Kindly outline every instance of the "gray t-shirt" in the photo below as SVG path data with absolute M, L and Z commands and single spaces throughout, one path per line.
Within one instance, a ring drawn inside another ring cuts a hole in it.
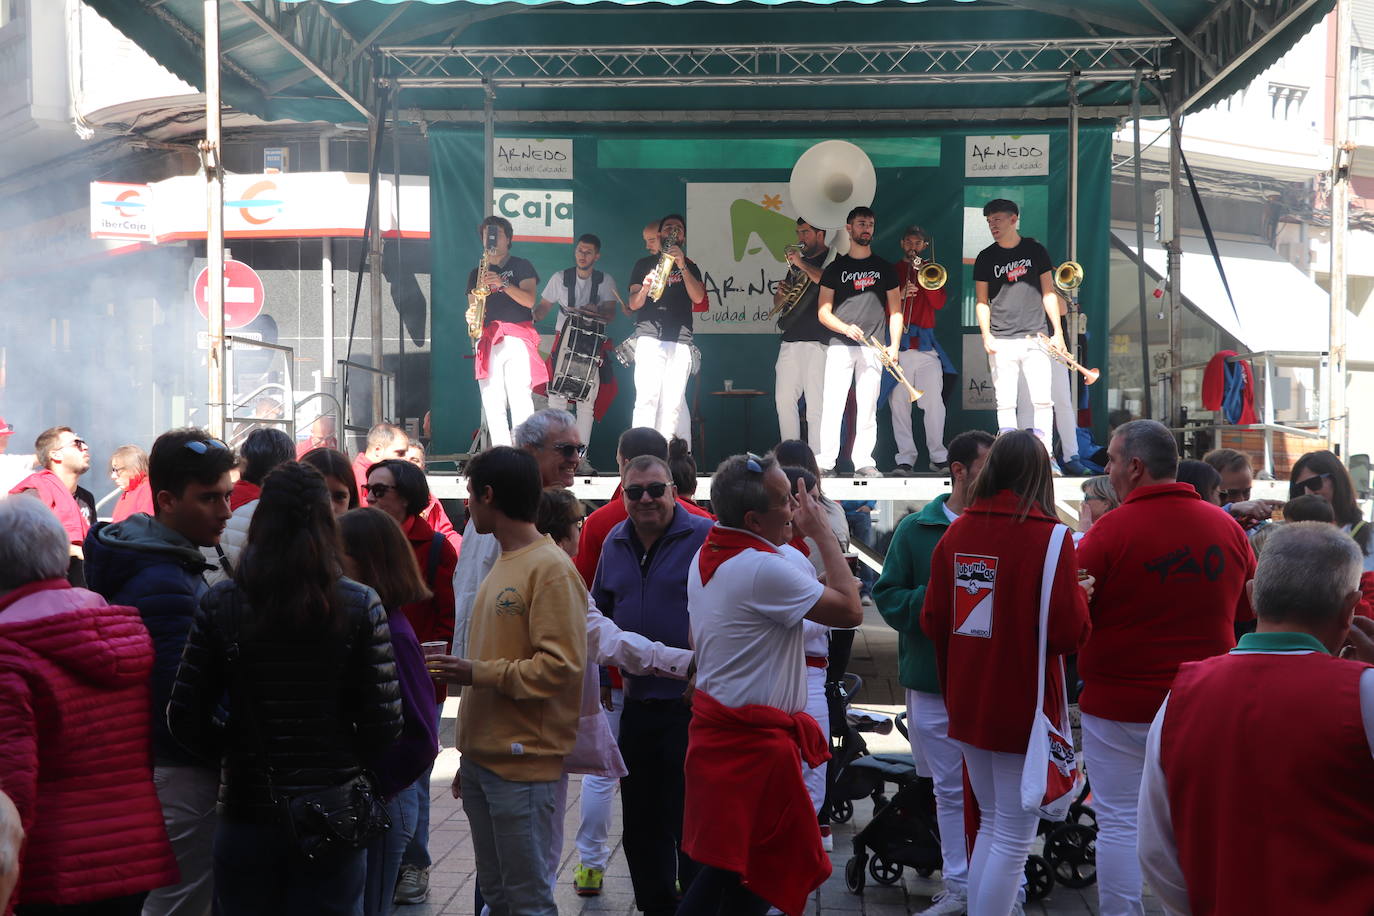
M 836 258 L 822 274 L 821 285 L 834 291 L 832 313 L 841 320 L 860 327 L 866 336 L 874 336 L 882 343 L 886 343 L 887 304 L 887 292 L 899 286 L 896 269 L 888 262 L 875 256 L 858 260 L 847 255 Z M 828 343 L 852 346 L 862 346 L 848 337 L 831 332 Z
M 1008 249 L 994 243 L 978 254 L 974 267 L 974 280 L 988 282 L 990 314 L 990 331 L 994 337 L 1020 337 L 1046 333 L 1046 315 L 1040 283 L 1041 275 L 1054 269 L 1046 248 L 1032 238 L 1023 237 L 1016 247 Z

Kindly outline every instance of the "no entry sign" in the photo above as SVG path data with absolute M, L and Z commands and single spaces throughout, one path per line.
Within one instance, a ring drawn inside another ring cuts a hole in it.
M 235 260 L 226 260 L 224 266 L 225 285 L 224 300 L 225 326 L 231 330 L 246 326 L 259 316 L 265 303 L 264 287 L 258 274 L 246 264 Z M 194 300 L 203 317 L 209 318 L 208 297 L 209 270 L 207 266 L 197 277 L 193 289 Z

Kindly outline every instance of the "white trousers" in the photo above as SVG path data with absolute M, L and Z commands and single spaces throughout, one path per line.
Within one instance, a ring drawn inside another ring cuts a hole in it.
M 1053 408 L 1054 426 L 1059 436 L 1061 460 L 1066 461 L 1078 455 L 1077 426 L 1077 412 L 1073 405 L 1072 392 L 1072 373 L 1068 368 L 1055 361 L 1051 361 L 1051 387 Z M 1018 426 L 1024 429 L 1033 425 L 1033 416 L 1028 389 L 1023 376 L 1018 391 Z
M 855 388 L 857 412 L 852 459 L 855 469 L 872 466 L 877 434 L 876 409 L 882 371 L 877 355 L 868 346 L 828 344 L 826 350 L 820 450 L 816 454 L 818 466 L 824 471 L 834 469 L 840 451 L 843 416 L 852 378 Z
M 1037 831 L 1039 819 L 1036 813 L 1023 811 L 1021 804 L 1020 787 L 1025 755 L 984 750 L 959 742 L 968 771 L 970 783 L 979 805 L 981 821 L 968 874 L 968 916 L 1008 916 L 1018 896 L 1028 855 Z
M 1094 810 L 1099 828 L 1097 840 L 1097 882 L 1100 916 L 1140 916 L 1144 912 L 1142 900 L 1142 876 L 1137 849 L 1138 808 L 1149 723 L 1120 722 L 1083 714 L 1082 731 L 1084 762 L 1091 784 Z
M 691 369 L 690 344 L 671 342 L 664 342 L 652 337 L 642 336 L 635 341 L 634 375 L 636 394 L 632 425 L 636 427 L 652 427 L 667 439 L 677 434 L 685 405 L 685 393 Z
M 570 400 L 559 395 L 552 394 L 548 395 L 548 407 L 563 410 L 574 414 L 578 431 L 583 444 L 589 447 L 594 419 L 594 406 L 600 388 L 599 373 L 594 373 L 586 400 L 579 402 Z
M 942 858 L 942 873 L 946 891 L 957 896 L 968 896 L 968 861 L 964 831 L 963 755 L 959 743 L 948 737 L 948 714 L 941 695 L 907 689 L 906 694 L 910 743 L 918 774 L 933 778 L 937 820 L 940 831 Z
M 996 405 L 999 430 L 1016 429 L 1018 424 L 1017 404 L 1021 380 L 1024 375 L 1033 412 L 1031 427 L 1051 454 L 1051 427 L 1053 420 L 1053 405 L 1050 367 L 1052 361 L 1031 336 L 1016 338 L 994 338 L 995 352 L 990 355 L 990 367 Z
M 531 389 L 530 356 L 528 346 L 521 338 L 505 337 L 491 348 L 487 378 L 477 380 L 484 414 L 492 446 L 512 445 L 511 430 L 533 414 L 534 408 Z M 507 421 L 507 408 L 511 417 Z
M 582 777 L 580 822 L 576 837 L 576 844 L 581 865 L 591 868 L 605 868 L 611 855 L 608 839 L 613 813 L 613 802 L 620 780 L 614 777 L 586 775 Z M 623 704 L 623 691 L 615 688 L 612 692 L 613 710 L 603 712 L 607 719 L 613 737 L 618 738 L 620 718 Z
M 926 443 L 930 462 L 941 463 L 947 461 L 948 453 L 943 442 L 945 417 L 945 408 L 942 395 L 943 381 L 943 367 L 937 352 L 911 349 L 899 352 L 899 362 L 908 381 L 923 394 L 915 403 L 923 412 Z M 896 464 L 914 465 L 918 454 L 912 431 L 912 404 L 905 386 L 898 384 L 891 393 L 889 403 L 894 437 L 897 447 Z
M 807 666 L 806 670 L 807 688 L 807 698 L 805 712 L 813 717 L 820 727 L 828 742 L 830 733 L 828 704 L 825 692 L 825 685 L 827 669 Z M 803 779 L 815 811 L 818 814 L 825 800 L 827 763 L 823 763 L 812 769 L 802 760 Z
M 798 401 L 804 395 L 806 400 L 807 442 L 813 452 L 820 452 L 825 376 L 826 345 L 819 342 L 807 341 L 781 342 L 775 369 L 776 377 L 776 405 L 779 423 L 780 441 L 800 439 L 801 425 Z

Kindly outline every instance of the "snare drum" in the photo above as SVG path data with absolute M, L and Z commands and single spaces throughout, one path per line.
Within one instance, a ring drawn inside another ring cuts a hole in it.
M 605 322 L 585 313 L 571 312 L 567 317 L 554 360 L 554 373 L 547 389 L 550 394 L 560 396 L 572 401 L 584 401 L 589 397 L 600 366 L 600 349 L 605 336 Z

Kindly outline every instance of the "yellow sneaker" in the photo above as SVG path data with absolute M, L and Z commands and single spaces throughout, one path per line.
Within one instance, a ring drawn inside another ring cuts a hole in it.
M 575 869 L 574 887 L 578 896 L 597 896 L 601 894 L 605 869 L 588 867 L 580 864 Z

